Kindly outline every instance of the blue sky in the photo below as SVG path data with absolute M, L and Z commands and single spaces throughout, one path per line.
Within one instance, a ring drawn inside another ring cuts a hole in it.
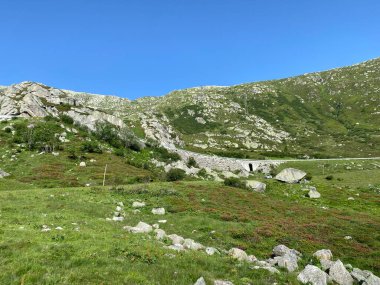
M 240 83 L 279 78 L 351 64 L 380 56 L 380 1 L 376 0 L 181 0 L 32 0 L 0 0 L 0 86 L 28 80 L 40 82 L 60 88 L 104 94 L 112 94 L 132 99 L 143 96 L 162 95 L 176 89 L 205 85 L 231 85 Z

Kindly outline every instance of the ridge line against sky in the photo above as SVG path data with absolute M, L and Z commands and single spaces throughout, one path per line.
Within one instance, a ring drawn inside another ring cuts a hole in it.
M 271 0 L 264 1 L 238 0 L 166 0 L 158 1 L 150 0 L 112 1 L 88 0 L 77 1 L 69 0 L 60 2 L 44 0 L 28 1 L 14 0 L 8 3 L 0 3 L 2 14 L 0 21 L 0 30 L 2 37 L 0 48 L 0 84 L 7 85 L 24 81 L 34 81 L 59 88 L 99 94 L 109 94 L 130 99 L 148 96 L 160 96 L 175 90 L 208 85 L 227 86 L 259 81 L 280 79 L 354 64 L 379 57 L 380 48 L 378 15 L 380 11 L 380 1 L 370 0 L 359 1 L 349 0 L 289 1 Z

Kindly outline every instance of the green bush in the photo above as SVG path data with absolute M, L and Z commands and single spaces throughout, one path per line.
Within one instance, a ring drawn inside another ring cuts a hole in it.
M 188 160 L 187 165 L 189 168 L 192 167 L 198 167 L 196 160 L 195 161 L 194 157 L 189 157 Z
M 171 168 L 166 175 L 167 182 L 168 181 L 176 181 L 184 179 L 186 176 L 186 174 L 184 170 L 176 168 Z
M 324 178 L 327 180 L 333 180 L 334 176 L 333 178 L 333 175 L 329 175 Z
M 157 153 L 159 160 L 163 161 L 167 163 L 174 162 L 180 160 L 181 158 L 178 153 L 170 152 L 166 149 L 162 147 L 158 147 L 160 148 L 156 148 L 155 151 Z
M 224 185 L 232 187 L 240 188 L 245 189 L 246 187 L 246 182 L 242 181 L 238 178 L 232 177 L 228 178 L 227 177 L 224 181 Z
M 69 116 L 65 114 L 62 114 L 60 117 L 60 118 L 62 122 L 70 125 L 74 124 L 74 122 L 73 118 L 72 118 Z
M 93 141 L 85 141 L 81 146 L 81 151 L 89 153 L 102 153 L 102 150 L 98 143 L 97 143 Z

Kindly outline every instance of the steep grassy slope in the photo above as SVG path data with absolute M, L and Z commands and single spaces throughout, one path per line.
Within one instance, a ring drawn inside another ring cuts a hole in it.
M 179 136 L 185 148 L 203 152 L 209 152 L 227 155 L 258 157 L 267 156 L 301 156 L 305 155 L 317 157 L 362 156 L 378 156 L 380 151 L 380 58 L 357 65 L 285 79 L 245 84 L 228 87 L 202 87 L 176 91 L 159 98 L 144 98 L 130 104 L 127 116 L 136 120 L 144 114 L 152 120 L 173 128 L 172 138 Z

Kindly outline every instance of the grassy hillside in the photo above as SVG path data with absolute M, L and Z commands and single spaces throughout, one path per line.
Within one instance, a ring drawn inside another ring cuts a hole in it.
M 139 220 L 152 224 L 163 218 L 168 222 L 159 226 L 169 234 L 173 233 L 196 240 L 205 245 L 227 250 L 232 247 L 239 247 L 261 259 L 267 259 L 276 244 L 285 244 L 302 252 L 303 256 L 300 267 L 313 262 L 312 253 L 321 248 L 331 248 L 335 258 L 339 258 L 355 267 L 371 270 L 376 274 L 380 274 L 380 218 L 378 205 L 380 201 L 380 176 L 372 175 L 372 180 L 367 180 L 367 173 L 380 170 L 369 166 L 363 170 L 353 167 L 352 171 L 330 170 L 334 180 L 326 180 L 317 164 L 306 167 L 311 171 L 313 183 L 322 195 L 322 199 L 312 200 L 305 197 L 300 185 L 288 185 L 267 179 L 268 187 L 265 194 L 256 193 L 246 190 L 227 187 L 215 182 L 187 182 L 142 184 L 114 187 L 60 188 L 53 189 L 0 190 L 1 209 L 0 230 L 1 266 L 0 283 L 7 284 L 192 284 L 202 275 L 208 280 L 221 279 L 232 281 L 236 284 L 273 284 L 297 284 L 296 273 L 273 275 L 264 270 L 251 270 L 247 264 L 234 261 L 224 254 L 212 256 L 199 252 L 178 253 L 165 248 L 149 234 L 130 234 L 121 228 L 125 225 L 135 225 Z M 124 202 L 125 222 L 108 221 L 119 202 Z M 144 201 L 147 205 L 138 213 L 134 213 L 131 204 L 135 201 Z M 165 207 L 168 213 L 164 216 L 151 215 L 152 207 Z M 53 230 L 47 232 L 41 232 L 44 224 Z M 354 174 L 358 184 L 353 184 L 350 178 Z M 348 235 L 353 239 L 347 240 L 343 238 Z M 62 230 L 54 229 L 61 226 Z M 352 196 L 355 200 L 348 200 Z
M 358 157 L 379 156 L 380 152 L 380 58 L 357 65 L 285 79 L 245 84 L 228 87 L 204 87 L 179 90 L 159 98 L 144 98 L 133 102 L 127 111 L 127 116 L 138 121 L 137 114 L 142 113 L 165 126 L 173 127 L 173 136 L 179 136 L 187 149 L 230 156 L 257 157 L 288 155 L 294 157 L 306 155 L 316 157 L 329 157 L 352 156 Z

